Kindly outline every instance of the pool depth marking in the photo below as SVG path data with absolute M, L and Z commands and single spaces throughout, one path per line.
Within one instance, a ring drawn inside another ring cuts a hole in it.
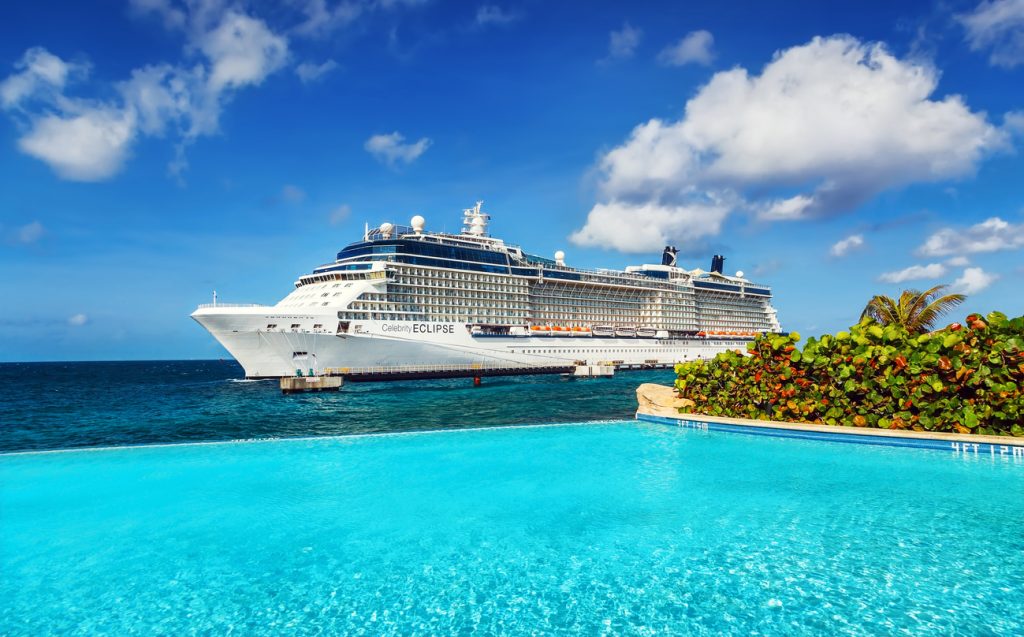
M 670 425 L 702 431 L 709 431 L 854 444 L 924 449 L 949 452 L 953 456 L 961 458 L 983 458 L 1000 459 L 1017 464 L 1024 464 L 1024 440 L 999 436 L 965 435 L 928 432 L 855 429 L 844 427 L 720 417 L 692 414 L 680 414 L 677 418 L 646 413 L 638 411 L 636 415 L 637 420 Z

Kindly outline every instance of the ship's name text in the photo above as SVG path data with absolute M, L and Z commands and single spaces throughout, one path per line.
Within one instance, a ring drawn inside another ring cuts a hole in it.
M 421 323 L 404 323 L 392 324 L 386 323 L 381 326 L 382 331 L 388 333 L 401 332 L 417 334 L 453 334 L 455 325 L 449 324 Z

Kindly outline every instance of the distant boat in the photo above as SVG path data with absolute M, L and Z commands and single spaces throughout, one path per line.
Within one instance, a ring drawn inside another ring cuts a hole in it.
M 636 328 L 630 327 L 616 327 L 613 334 L 617 337 L 632 338 L 637 336 L 637 332 Z
M 655 338 L 657 335 L 657 330 L 652 327 L 641 327 L 636 330 L 636 336 L 640 338 Z

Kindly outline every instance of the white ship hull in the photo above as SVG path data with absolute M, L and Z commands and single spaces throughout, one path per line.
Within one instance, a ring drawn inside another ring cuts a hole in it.
M 674 250 L 667 247 L 660 264 L 643 264 L 619 270 L 588 270 L 566 266 L 564 253 L 556 251 L 554 260 L 538 257 L 486 234 L 489 217 L 478 205 L 464 211 L 464 231 L 459 235 L 425 232 L 425 220 L 417 215 L 406 228 L 386 222 L 338 252 L 335 260 L 299 277 L 290 293 L 273 305 L 240 306 L 219 304 L 202 305 L 192 314 L 243 367 L 248 378 L 294 376 L 297 370 L 390 378 L 428 375 L 431 367 L 446 375 L 480 368 L 499 373 L 535 373 L 578 365 L 657 366 L 710 357 L 727 350 L 740 350 L 757 334 L 781 331 L 768 287 L 722 272 L 724 257 L 714 256 L 710 272 L 677 267 Z
M 473 336 L 465 324 L 394 321 L 364 321 L 351 325 L 347 333 L 339 334 L 332 330 L 312 331 L 271 330 L 260 329 L 270 321 L 286 322 L 293 318 L 316 319 L 312 317 L 276 316 L 271 308 L 210 308 L 198 309 L 192 316 L 215 337 L 243 367 L 247 378 L 293 376 L 297 370 L 356 370 L 375 367 L 397 368 L 461 366 L 502 367 L 517 365 L 545 367 L 612 362 L 623 365 L 665 364 L 710 357 L 730 349 L 744 349 L 744 342 L 735 340 L 624 338 L 606 338 L 587 336 Z M 326 315 L 321 324 L 335 328 L 338 320 Z

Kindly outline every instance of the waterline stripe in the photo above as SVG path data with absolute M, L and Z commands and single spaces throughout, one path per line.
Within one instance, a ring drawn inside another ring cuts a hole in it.
M 551 423 L 498 425 L 475 427 L 458 427 L 388 432 L 378 432 L 314 436 L 254 438 L 213 441 L 180 442 L 168 443 L 152 443 L 133 445 L 116 445 L 75 448 L 0 452 L 0 458 L 31 455 L 58 454 L 86 452 L 118 451 L 201 446 L 234 445 L 286 442 L 334 441 L 339 440 L 384 437 L 486 431 L 493 430 L 588 426 L 628 423 L 629 419 L 610 419 L 560 423 Z
M 922 449 L 951 452 L 955 455 L 1002 458 L 1024 463 L 1024 440 L 998 443 L 964 441 L 960 435 L 957 440 L 886 435 L 874 435 L 861 430 L 826 432 L 786 427 L 784 423 L 773 423 L 771 427 L 748 424 L 734 424 L 718 422 L 697 418 L 675 418 L 638 413 L 637 420 L 700 430 L 782 438 L 801 439 L 828 442 Z

